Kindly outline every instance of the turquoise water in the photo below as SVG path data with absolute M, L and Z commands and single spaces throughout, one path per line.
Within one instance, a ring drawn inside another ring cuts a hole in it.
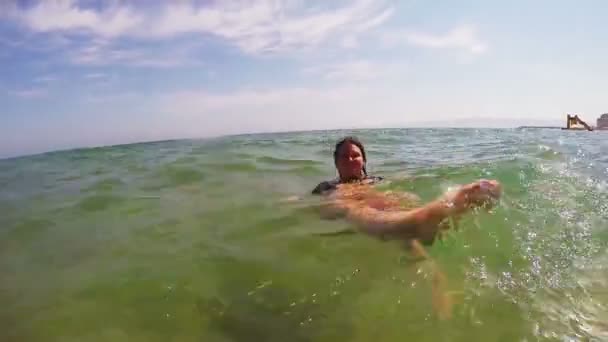
M 391 130 L 333 131 L 238 136 L 204 140 L 171 141 L 59 152 L 0 161 L 0 341 L 371 341 L 457 341 L 608 340 L 608 133 L 547 130 L 397 129 Z M 370 172 L 388 179 L 381 189 L 411 191 L 429 201 L 451 186 L 484 177 L 499 179 L 504 185 L 503 201 L 494 211 L 474 213 L 464 218 L 459 229 L 427 249 L 431 259 L 415 261 L 399 242 L 382 242 L 360 234 L 329 236 L 318 234 L 343 230 L 347 222 L 321 220 L 315 206 L 319 198 L 307 195 L 318 182 L 335 177 L 331 156 L 334 141 L 345 134 L 357 134 L 367 145 Z M 444 274 L 443 291 L 452 295 L 451 317 L 442 319 L 433 303 L 435 273 Z M 295 194 L 303 199 L 294 203 L 284 200 Z

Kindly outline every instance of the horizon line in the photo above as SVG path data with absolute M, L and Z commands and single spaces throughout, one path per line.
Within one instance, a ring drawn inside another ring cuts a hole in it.
M 233 137 L 237 137 L 257 135 L 274 134 L 304 133 L 309 132 L 325 132 L 338 131 L 361 130 L 389 130 L 412 129 L 489 129 L 500 130 L 528 128 L 543 129 L 549 129 L 548 127 L 538 126 L 506 126 L 502 127 L 480 126 L 443 126 L 439 127 L 427 126 L 422 123 L 419 125 L 411 126 L 363 127 L 351 127 L 327 129 L 291 130 L 263 131 L 256 131 L 243 133 L 223 134 L 194 137 L 186 137 L 159 139 L 144 140 L 133 142 L 102 144 L 86 146 L 87 145 L 73 147 L 53 149 L 46 151 L 28 153 L 5 157 L 0 156 L 0 161 L 4 161 L 16 159 L 40 156 L 48 154 L 63 153 L 74 151 L 110 148 L 143 144 L 149 144 L 173 142 L 184 141 L 195 141 Z M 560 128 L 553 126 L 550 128 Z

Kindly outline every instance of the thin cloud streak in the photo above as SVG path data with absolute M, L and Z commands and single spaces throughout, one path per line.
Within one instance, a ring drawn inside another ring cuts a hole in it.
M 197 33 L 221 38 L 250 54 L 273 53 L 308 48 L 322 44 L 334 39 L 341 40 L 346 36 L 355 36 L 379 26 L 392 16 L 393 8 L 385 4 L 383 0 L 357 0 L 337 9 L 315 10 L 308 7 L 296 6 L 290 1 L 218 2 L 199 7 L 183 2 L 172 2 L 156 11 L 146 11 L 136 12 L 135 8 L 123 4 L 110 6 L 99 12 L 89 9 L 79 7 L 75 1 L 42 1 L 29 8 L 23 9 L 14 9 L 11 16 L 34 32 L 87 32 L 94 36 L 106 39 L 121 37 L 130 37 L 150 39 L 174 37 L 181 34 Z
M 28 89 L 12 90 L 8 92 L 10 96 L 11 95 L 22 99 L 33 99 L 45 97 L 49 94 L 48 93 L 45 89 L 31 88 L 33 89 Z
M 481 54 L 487 51 L 488 48 L 486 43 L 482 42 L 478 35 L 477 31 L 473 26 L 457 26 L 442 34 L 431 33 L 415 30 L 397 30 L 384 33 L 383 38 L 384 45 L 393 46 L 405 43 L 415 46 L 426 48 L 441 49 L 457 49 L 464 50 L 472 54 Z

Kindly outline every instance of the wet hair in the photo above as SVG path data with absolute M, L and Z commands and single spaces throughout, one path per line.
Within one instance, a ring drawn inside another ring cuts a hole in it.
M 362 169 L 365 176 L 366 175 L 367 177 L 366 165 L 367 161 L 365 149 L 362 143 L 357 137 L 353 136 L 348 136 L 341 139 L 341 140 L 336 143 L 333 155 L 334 155 L 334 163 L 337 165 L 338 158 L 339 154 L 339 150 L 344 144 L 349 143 L 354 145 L 358 147 L 361 151 L 361 153 L 363 158 L 364 164 Z

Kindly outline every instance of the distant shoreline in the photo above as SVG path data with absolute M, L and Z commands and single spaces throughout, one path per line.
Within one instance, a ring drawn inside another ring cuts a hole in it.
M 222 138 L 261 135 L 286 134 L 295 133 L 318 132 L 353 131 L 366 130 L 380 130 L 403 129 L 509 129 L 532 128 L 561 128 L 554 126 L 523 126 L 517 127 L 513 126 L 497 127 L 473 127 L 461 125 L 435 127 L 423 125 L 418 126 L 392 127 L 349 127 L 338 129 L 322 129 L 300 130 L 293 130 L 260 132 L 240 133 L 220 135 L 214 135 L 199 137 L 170 138 L 155 140 L 146 140 L 135 142 L 130 142 L 111 144 L 103 144 L 86 146 L 59 148 L 46 151 L 42 151 L 9 156 L 0 156 L 0 161 L 12 160 L 22 158 L 65 152 L 93 149 L 109 148 L 129 145 L 161 143 L 194 140 L 208 140 Z
M 561 127 L 555 126 L 519 126 L 518 129 L 561 129 Z

